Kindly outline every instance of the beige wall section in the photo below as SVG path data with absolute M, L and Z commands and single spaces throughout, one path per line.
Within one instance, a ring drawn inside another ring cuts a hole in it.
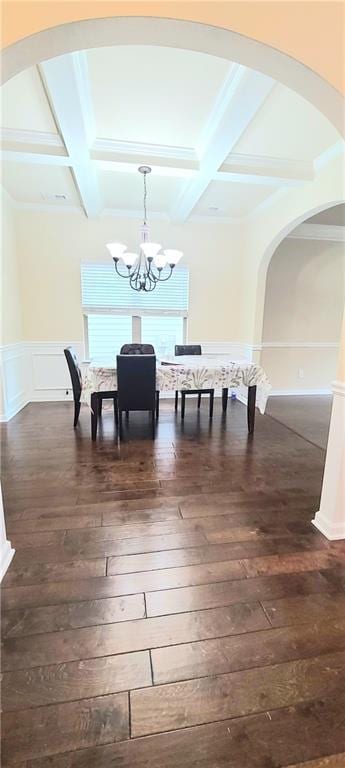
M 21 277 L 25 341 L 77 341 L 83 339 L 83 327 L 80 285 L 80 262 L 87 261 L 111 262 L 105 243 L 114 240 L 125 242 L 132 251 L 138 248 L 138 221 L 103 218 L 88 221 L 82 213 L 42 213 L 29 211 L 17 213 L 17 235 Z M 188 334 L 190 341 L 242 341 L 246 312 L 245 301 L 246 289 L 241 230 L 241 224 L 186 223 L 181 226 L 155 221 L 151 225 L 152 238 L 168 247 L 175 247 L 184 251 L 183 263 L 190 269 L 190 297 Z
M 16 251 L 16 213 L 11 203 L 6 194 L 3 195 L 1 214 L 1 293 L 0 297 L 1 303 L 0 345 L 10 344 L 22 341 L 23 336 L 22 321 L 22 313 L 20 293 L 20 281 L 19 266 Z
M 274 389 L 294 390 L 317 389 L 328 389 L 336 376 L 338 349 L 333 346 L 340 338 L 342 317 L 345 299 L 345 243 L 287 238 L 283 241 L 274 254 L 268 268 L 265 301 L 263 336 L 263 344 L 290 345 L 263 349 L 261 359 Z M 325 347 L 312 348 L 317 344 L 325 344 Z

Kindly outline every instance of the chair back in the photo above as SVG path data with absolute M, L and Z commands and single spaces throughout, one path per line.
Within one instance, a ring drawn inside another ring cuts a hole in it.
M 67 347 L 64 351 L 65 356 L 69 370 L 71 379 L 74 399 L 75 401 L 79 401 L 80 399 L 82 388 L 82 376 L 77 357 L 75 352 L 72 347 Z
M 196 344 L 194 345 L 175 345 L 175 356 L 194 355 L 200 355 L 202 354 L 201 345 Z
M 126 354 L 117 356 L 117 375 L 118 407 L 120 411 L 145 410 L 154 411 L 156 403 L 156 359 L 155 355 L 132 355 Z
M 121 349 L 120 352 L 121 355 L 154 355 L 155 353 L 154 347 L 150 344 L 131 343 L 129 344 L 124 344 Z

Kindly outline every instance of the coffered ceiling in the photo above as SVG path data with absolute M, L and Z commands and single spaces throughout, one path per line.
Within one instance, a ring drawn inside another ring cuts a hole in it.
M 266 205 L 279 189 L 310 183 L 323 154 L 339 141 L 339 134 L 323 115 L 298 95 L 260 73 L 209 55 L 177 49 L 145 46 L 117 46 L 62 56 L 25 71 L 2 87 L 3 185 L 19 208 L 80 209 L 89 217 L 104 215 L 142 217 L 142 180 L 136 170 L 140 164 L 152 165 L 152 173 L 148 180 L 148 217 L 182 222 L 194 218 L 217 221 L 246 216 L 262 204 Z

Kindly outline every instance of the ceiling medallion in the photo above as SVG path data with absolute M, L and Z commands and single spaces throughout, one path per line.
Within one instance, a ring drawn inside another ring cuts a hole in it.
M 130 287 L 136 291 L 152 292 L 159 283 L 165 282 L 171 277 L 174 268 L 184 254 L 180 250 L 168 249 L 161 252 L 162 245 L 149 241 L 149 228 L 147 222 L 147 210 L 146 206 L 147 194 L 146 176 L 153 170 L 148 166 L 139 166 L 138 171 L 143 175 L 144 191 L 143 201 L 144 219 L 139 232 L 140 236 L 139 253 L 128 252 L 126 245 L 117 242 L 106 244 L 113 258 L 116 273 L 121 277 L 128 279 Z M 118 269 L 120 260 L 127 268 L 127 272 L 123 273 Z

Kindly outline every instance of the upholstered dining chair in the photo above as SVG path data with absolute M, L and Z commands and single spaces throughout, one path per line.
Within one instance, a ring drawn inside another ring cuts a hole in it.
M 155 351 L 154 346 L 150 344 L 140 343 L 130 343 L 122 345 L 120 352 L 121 355 L 154 355 Z M 160 417 L 159 416 L 159 390 L 156 390 L 156 418 Z M 128 412 L 126 415 L 128 416 Z
M 155 436 L 156 383 L 156 359 L 155 355 L 141 354 L 136 355 L 124 354 L 119 354 L 117 358 L 118 413 L 119 417 L 119 436 L 121 441 L 123 436 L 122 421 L 122 413 L 132 411 L 150 411 L 152 419 L 152 435 Z
M 130 344 L 125 344 L 121 347 L 120 354 L 123 355 L 154 355 L 155 353 L 154 347 L 150 344 L 136 343 L 128 343 Z
M 76 427 L 78 422 L 80 410 L 80 402 L 82 387 L 82 376 L 77 356 L 73 348 L 70 346 L 64 349 L 64 354 L 66 359 L 70 374 L 72 386 L 74 403 L 74 419 L 73 426 Z M 97 417 L 101 415 L 102 405 L 103 399 L 113 399 L 114 403 L 114 413 L 116 426 L 118 422 L 117 405 L 117 391 L 100 391 L 92 394 L 92 400 L 93 408 L 97 409 L 96 414 L 92 409 L 91 416 L 91 423 L 92 439 L 95 440 L 97 431 Z
M 181 418 L 184 419 L 185 409 L 185 399 L 188 394 L 198 394 L 198 410 L 201 405 L 201 398 L 202 394 L 210 394 L 209 414 L 211 419 L 213 415 L 214 395 L 214 389 L 205 389 L 201 390 L 181 390 Z M 202 355 L 201 345 L 197 344 L 193 344 L 189 345 L 175 345 L 175 356 Z M 178 408 L 178 391 L 175 391 L 175 412 Z

